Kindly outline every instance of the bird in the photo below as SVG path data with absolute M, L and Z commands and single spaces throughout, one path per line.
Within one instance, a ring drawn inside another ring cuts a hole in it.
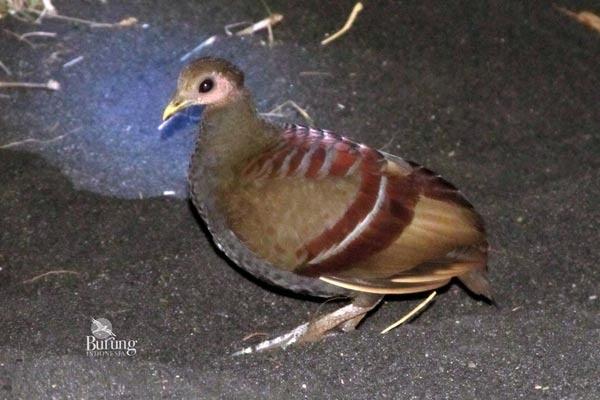
M 104 324 L 100 321 L 95 319 L 92 316 L 92 322 L 94 327 L 92 330 L 92 334 L 102 333 L 107 335 L 110 337 L 116 337 L 116 336 L 112 331 L 108 324 Z
M 250 91 L 245 85 L 243 72 L 228 60 L 212 57 L 202 57 L 184 66 L 179 75 L 175 92 L 163 113 L 163 124 L 190 107 L 202 107 L 200 127 L 189 166 L 188 179 L 191 201 L 204 221 L 215 245 L 230 260 L 260 280 L 292 292 L 319 298 L 343 297 L 351 300 L 348 305 L 297 327 L 282 335 L 245 349 L 242 354 L 286 347 L 292 344 L 318 341 L 331 333 L 353 331 L 366 315 L 378 305 L 384 296 L 426 292 L 445 286 L 455 277 L 474 295 L 492 300 L 492 289 L 487 276 L 488 244 L 483 218 L 456 187 L 436 173 L 419 164 L 373 148 L 330 130 L 289 123 L 279 125 L 263 119 L 257 111 Z

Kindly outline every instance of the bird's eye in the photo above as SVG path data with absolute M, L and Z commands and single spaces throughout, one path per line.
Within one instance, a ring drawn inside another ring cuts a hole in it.
M 208 92 L 213 88 L 214 84 L 213 80 L 211 79 L 206 79 L 204 80 L 203 80 L 199 87 L 199 92 L 202 93 L 206 93 Z

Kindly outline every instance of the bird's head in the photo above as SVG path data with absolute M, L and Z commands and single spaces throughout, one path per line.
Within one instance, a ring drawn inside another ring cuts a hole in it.
M 179 76 L 175 93 L 163 113 L 163 122 L 177 113 L 191 106 L 198 106 L 212 108 L 217 108 L 223 106 L 236 99 L 244 93 L 244 75 L 237 67 L 224 59 L 206 57 L 195 60 L 184 68 Z

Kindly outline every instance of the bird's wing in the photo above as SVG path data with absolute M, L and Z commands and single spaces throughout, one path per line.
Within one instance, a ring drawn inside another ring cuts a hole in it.
M 432 172 L 418 165 L 353 142 L 332 132 L 288 124 L 279 139 L 269 149 L 247 161 L 236 184 L 219 194 L 224 213 L 232 230 L 252 251 L 278 267 L 303 275 L 321 278 L 332 284 L 360 291 L 382 293 L 404 293 L 417 292 L 445 285 L 452 277 L 460 277 L 474 291 L 486 294 L 489 289 L 484 275 L 487 257 L 487 247 L 482 219 L 455 187 Z

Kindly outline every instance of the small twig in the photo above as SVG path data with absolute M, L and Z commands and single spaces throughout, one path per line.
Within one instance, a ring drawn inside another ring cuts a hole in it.
M 397 134 L 390 138 L 386 144 L 385 144 L 380 148 L 379 149 L 380 151 L 384 151 L 394 142 L 397 137 Z
M 286 115 L 281 113 L 268 112 L 260 113 L 260 115 L 264 117 L 269 117 L 282 118 L 286 117 Z
M 269 46 L 272 47 L 274 43 L 274 36 L 272 26 L 270 23 L 267 27 L 268 34 Z M 268 15 L 272 15 L 273 14 L 270 8 L 266 2 L 265 0 L 260 0 L 263 5 Z
M 299 74 L 299 76 L 333 76 L 333 74 L 329 72 L 319 71 L 301 71 Z
M 268 112 L 260 114 L 263 116 L 270 117 L 284 117 L 285 115 L 279 113 L 285 106 L 290 106 L 294 108 L 310 125 L 314 125 L 314 121 L 311 117 L 306 110 L 299 106 L 298 104 L 291 100 L 288 100 L 277 106 Z
M 36 276 L 30 279 L 22 281 L 23 284 L 29 284 L 34 282 L 44 277 L 52 275 L 65 274 L 70 274 L 80 276 L 80 273 L 76 271 L 68 270 L 52 270 Z
M 35 48 L 35 44 L 27 39 L 30 37 L 49 37 L 53 38 L 57 36 L 57 34 L 53 32 L 37 31 L 29 32 L 22 34 L 18 34 L 9 30 L 4 29 L 4 31 L 12 36 L 25 43 L 29 45 L 30 47 Z
M 217 39 L 217 35 L 213 35 L 207 39 L 202 42 L 197 46 L 193 49 L 180 58 L 181 63 L 186 61 L 194 55 L 199 52 L 204 48 L 210 46 L 215 43 Z
M 0 81 L 0 88 L 15 88 L 36 89 L 43 89 L 57 91 L 55 90 L 60 90 L 60 84 L 57 80 L 50 79 L 48 82 L 44 83 L 20 82 L 6 82 Z
M 272 47 L 274 43 L 274 36 L 272 26 L 274 25 L 270 24 L 268 26 L 267 24 L 268 39 L 269 47 Z
M 40 24 L 41 24 L 43 19 L 48 13 L 47 9 L 45 8 L 44 8 L 41 13 L 38 13 L 38 17 L 35 19 L 34 23 L 39 25 Z
M 560 12 L 576 20 L 589 28 L 594 30 L 600 33 L 600 17 L 592 12 L 586 11 L 578 12 L 574 12 L 558 5 L 554 4 L 554 8 Z
M 49 37 L 53 38 L 57 36 L 58 35 L 54 32 L 36 31 L 32 31 L 34 32 L 28 32 L 20 35 L 20 38 L 23 39 L 30 37 Z
M 348 19 L 343 27 L 338 31 L 329 37 L 321 41 L 321 45 L 326 45 L 331 42 L 335 40 L 341 36 L 349 30 L 352 26 L 358 14 L 362 11 L 364 7 L 362 3 L 358 2 L 354 6 Z
M 30 47 L 35 48 L 35 45 L 30 41 L 18 34 L 7 29 L 3 29 L 4 32 L 29 45 Z
M 283 19 L 283 15 L 276 13 L 272 14 L 266 18 L 255 23 L 246 28 L 239 31 L 234 34 L 239 35 L 237 36 L 249 35 L 253 34 L 259 31 L 273 26 L 278 23 Z
M 41 23 L 42 19 L 47 15 L 53 16 L 58 15 L 58 12 L 52 3 L 51 0 L 42 0 L 43 6 L 44 6 L 42 11 L 39 15 L 35 22 L 37 24 Z
M 52 63 L 61 61 L 62 59 L 61 55 L 63 54 L 67 54 L 67 51 L 59 50 L 51 53 L 44 61 L 45 64 L 50 64 Z
M 436 295 L 436 291 L 433 291 L 427 298 L 411 311 L 403 317 L 398 321 L 384 329 L 381 333 L 382 334 L 386 333 L 407 321 L 412 318 L 416 315 L 430 303 Z
M 54 123 L 48 130 L 49 133 L 53 133 L 59 126 L 60 124 L 58 121 Z M 75 131 L 72 131 L 68 133 L 72 133 Z
M 73 132 L 73 131 L 58 136 L 51 139 L 45 140 L 32 138 L 28 138 L 23 140 L 13 142 L 0 146 L 0 149 L 5 149 L 19 146 L 23 144 L 30 143 L 46 144 L 54 142 L 62 139 Z
M 262 332 L 253 332 L 255 333 L 251 333 L 242 338 L 242 341 L 246 341 L 254 337 L 260 336 L 264 336 L 265 337 L 270 336 L 266 333 Z
M 84 59 L 84 56 L 79 56 L 63 64 L 62 68 L 65 69 L 69 68 L 80 62 Z
M 244 22 L 240 22 L 226 25 L 224 28 L 225 29 L 225 33 L 229 36 L 235 35 L 239 36 L 250 35 L 264 29 L 268 30 L 269 45 L 271 46 L 274 42 L 274 37 L 272 27 L 278 23 L 283 19 L 283 15 L 276 13 L 272 13 L 267 17 L 255 23 Z M 236 32 L 232 32 L 231 29 L 236 27 L 248 25 L 247 27 Z M 267 6 L 267 10 L 269 10 Z
M 11 70 L 1 61 L 0 62 L 0 69 L 1 69 L 9 76 L 13 75 L 12 74 Z
M 128 17 L 123 19 L 118 22 L 114 23 L 107 23 L 94 21 L 81 18 L 68 16 L 57 14 L 47 14 L 46 17 L 48 18 L 62 20 L 70 22 L 82 24 L 90 26 L 92 28 L 104 28 L 127 27 L 135 26 L 138 22 L 137 18 L 133 17 Z M 33 13 L 41 14 L 43 13 L 32 9 Z
M 42 0 L 42 1 L 44 8 L 44 12 L 49 15 L 57 15 L 58 13 L 56 9 L 52 3 L 51 0 Z
M 234 34 L 235 33 L 230 30 L 233 28 L 235 28 L 240 26 L 244 26 L 251 25 L 252 23 L 248 21 L 241 21 L 243 22 L 239 22 L 228 24 L 224 26 L 224 30 L 227 36 L 233 36 Z
M 11 17 L 16 19 L 19 21 L 29 24 L 33 22 L 37 23 L 37 21 L 33 21 L 27 14 L 22 14 L 20 10 L 11 14 Z

